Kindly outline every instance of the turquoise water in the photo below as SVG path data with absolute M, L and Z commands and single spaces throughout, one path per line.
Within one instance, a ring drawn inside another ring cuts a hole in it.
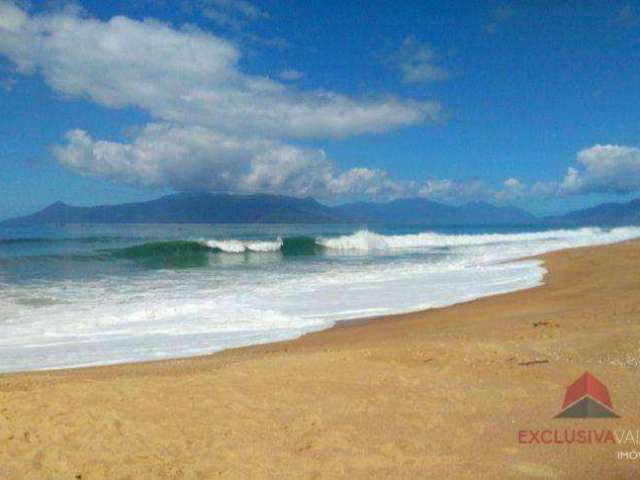
M 43 369 L 167 358 L 209 353 L 226 348 L 290 338 L 330 326 L 338 320 L 438 307 L 482 296 L 540 285 L 545 271 L 538 261 L 515 261 L 519 258 L 561 248 L 610 243 L 640 236 L 640 228 L 555 230 L 474 228 L 435 230 L 422 227 L 379 226 L 369 229 L 344 225 L 68 225 L 0 230 L 0 371 Z

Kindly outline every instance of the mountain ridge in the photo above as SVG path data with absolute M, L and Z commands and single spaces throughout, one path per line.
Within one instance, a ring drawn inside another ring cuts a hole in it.
M 41 224 L 80 223 L 317 223 L 374 224 L 387 223 L 441 226 L 537 225 L 562 226 L 640 224 L 640 198 L 624 203 L 607 203 L 557 216 L 537 217 L 523 209 L 511 206 L 498 206 L 485 202 L 468 202 L 459 206 L 453 206 L 422 198 L 409 198 L 397 199 L 386 202 L 354 202 L 328 207 L 311 197 L 301 198 L 282 195 L 262 194 L 236 195 L 223 193 L 193 192 L 183 192 L 163 196 L 153 200 L 120 204 L 77 207 L 58 201 L 33 214 L 11 218 L 0 222 L 1 226 L 15 226 Z

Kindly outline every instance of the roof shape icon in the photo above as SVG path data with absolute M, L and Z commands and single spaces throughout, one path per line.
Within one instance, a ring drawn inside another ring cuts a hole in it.
M 613 410 L 612 402 L 607 387 L 590 372 L 586 372 L 567 388 L 561 412 L 555 418 L 590 418 L 619 417 Z

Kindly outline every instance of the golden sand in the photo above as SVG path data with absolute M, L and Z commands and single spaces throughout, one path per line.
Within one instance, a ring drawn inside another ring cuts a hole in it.
M 542 257 L 549 272 L 544 287 L 483 299 L 447 308 L 346 324 L 293 341 L 235 350 L 200 358 L 107 367 L 0 376 L 0 479 L 146 479 L 429 478 L 639 478 L 640 460 L 617 459 L 617 451 L 639 450 L 634 444 L 519 444 L 518 430 L 571 429 L 640 430 L 640 241 L 622 244 L 557 252 Z M 566 386 L 588 370 L 608 386 L 618 419 L 553 419 L 561 408 Z

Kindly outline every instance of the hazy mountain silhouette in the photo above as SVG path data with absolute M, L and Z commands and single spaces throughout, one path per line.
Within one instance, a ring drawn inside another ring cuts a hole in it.
M 6 226 L 72 223 L 347 223 L 370 224 L 383 223 L 443 226 L 484 225 L 558 225 L 567 226 L 590 225 L 617 225 L 640 224 L 640 199 L 625 203 L 609 203 L 559 216 L 538 218 L 525 210 L 510 206 L 497 206 L 484 202 L 470 202 L 460 206 L 452 206 L 421 198 L 398 199 L 383 203 L 371 202 L 355 202 L 332 207 L 324 205 L 311 198 L 299 198 L 269 194 L 239 195 L 208 193 L 177 193 L 149 201 L 89 207 L 77 207 L 57 202 L 34 214 L 8 219 L 0 224 Z

